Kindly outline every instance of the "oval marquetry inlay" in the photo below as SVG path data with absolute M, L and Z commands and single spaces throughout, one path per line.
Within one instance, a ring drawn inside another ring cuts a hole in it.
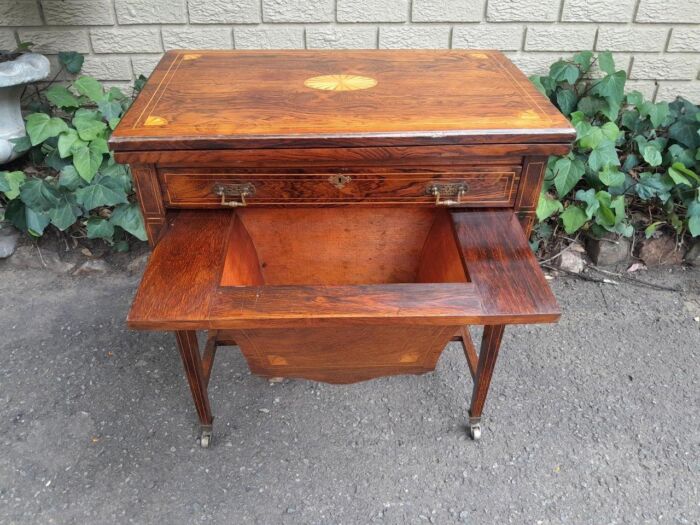
M 333 75 L 325 75 L 308 78 L 304 83 L 305 86 L 310 88 L 331 91 L 347 91 L 367 89 L 371 88 L 377 85 L 377 80 L 373 78 L 364 76 L 343 74 L 335 74 Z

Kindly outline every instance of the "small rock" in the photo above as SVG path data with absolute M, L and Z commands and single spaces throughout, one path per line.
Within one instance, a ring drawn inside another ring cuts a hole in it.
M 580 252 L 569 250 L 563 251 L 559 257 L 559 267 L 565 271 L 577 274 L 582 272 L 585 267 L 585 260 Z
M 104 260 L 100 259 L 91 259 L 86 261 L 77 268 L 73 273 L 76 276 L 80 275 L 95 274 L 103 273 L 107 272 L 109 268 Z
M 644 241 L 640 249 L 639 256 L 648 266 L 654 266 L 677 265 L 681 263 L 683 259 L 683 255 L 677 246 L 675 237 L 668 235 L 662 235 L 658 237 L 653 237 Z
M 461 511 L 459 514 L 459 520 L 466 523 L 468 521 L 469 517 L 469 513 L 466 511 Z
M 586 242 L 586 250 L 589 257 L 596 266 L 614 266 L 626 262 L 630 254 L 631 243 L 629 239 L 612 234 L 608 234 L 602 238 L 587 237 Z
M 129 273 L 136 274 L 143 273 L 147 264 L 150 254 L 151 253 L 145 253 L 130 261 L 127 265 L 127 269 Z
M 685 262 L 689 264 L 700 266 L 700 238 L 697 238 L 692 241 L 691 247 L 687 251 L 684 258 Z
M 0 230 L 0 259 L 6 258 L 10 256 L 15 252 L 20 234 L 14 227 L 5 227 Z

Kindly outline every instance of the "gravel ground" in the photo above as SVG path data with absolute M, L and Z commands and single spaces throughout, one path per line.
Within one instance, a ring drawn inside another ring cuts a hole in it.
M 700 523 L 700 399 L 698 355 L 700 351 L 700 271 L 658 270 L 638 275 L 642 279 L 683 289 L 682 294 L 628 285 L 612 286 L 561 277 L 551 282 L 565 312 L 560 324 L 508 328 L 486 408 L 482 441 L 472 443 L 464 433 L 470 389 L 466 363 L 457 344 L 446 349 L 434 374 L 387 378 L 343 387 L 292 380 L 274 384 L 250 375 L 237 349 L 220 349 L 209 392 L 216 417 L 213 449 L 204 450 L 195 445 L 196 418 L 172 334 L 129 332 L 123 324 L 138 278 L 122 272 L 77 278 L 39 270 L 18 270 L 1 261 L 0 342 L 0 522 L 80 524 L 123 523 L 463 523 L 480 524 L 505 523 Z

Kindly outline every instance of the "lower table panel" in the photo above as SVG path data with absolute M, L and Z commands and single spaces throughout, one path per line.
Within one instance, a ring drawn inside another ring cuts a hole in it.
M 269 377 L 281 376 L 307 379 L 342 384 L 366 380 L 387 375 L 424 373 L 434 370 L 441 352 L 457 331 L 455 326 L 400 326 L 388 325 L 278 329 L 220 330 L 217 335 L 218 340 L 233 340 L 239 345 L 253 373 Z

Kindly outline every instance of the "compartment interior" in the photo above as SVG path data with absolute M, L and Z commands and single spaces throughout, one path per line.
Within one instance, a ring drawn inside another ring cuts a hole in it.
M 469 282 L 468 273 L 456 244 L 451 218 L 447 209 L 434 208 L 369 208 L 337 207 L 333 208 L 249 208 L 236 210 L 233 214 L 227 239 L 226 257 L 220 284 L 224 286 L 301 285 L 361 285 L 403 283 L 450 283 Z

